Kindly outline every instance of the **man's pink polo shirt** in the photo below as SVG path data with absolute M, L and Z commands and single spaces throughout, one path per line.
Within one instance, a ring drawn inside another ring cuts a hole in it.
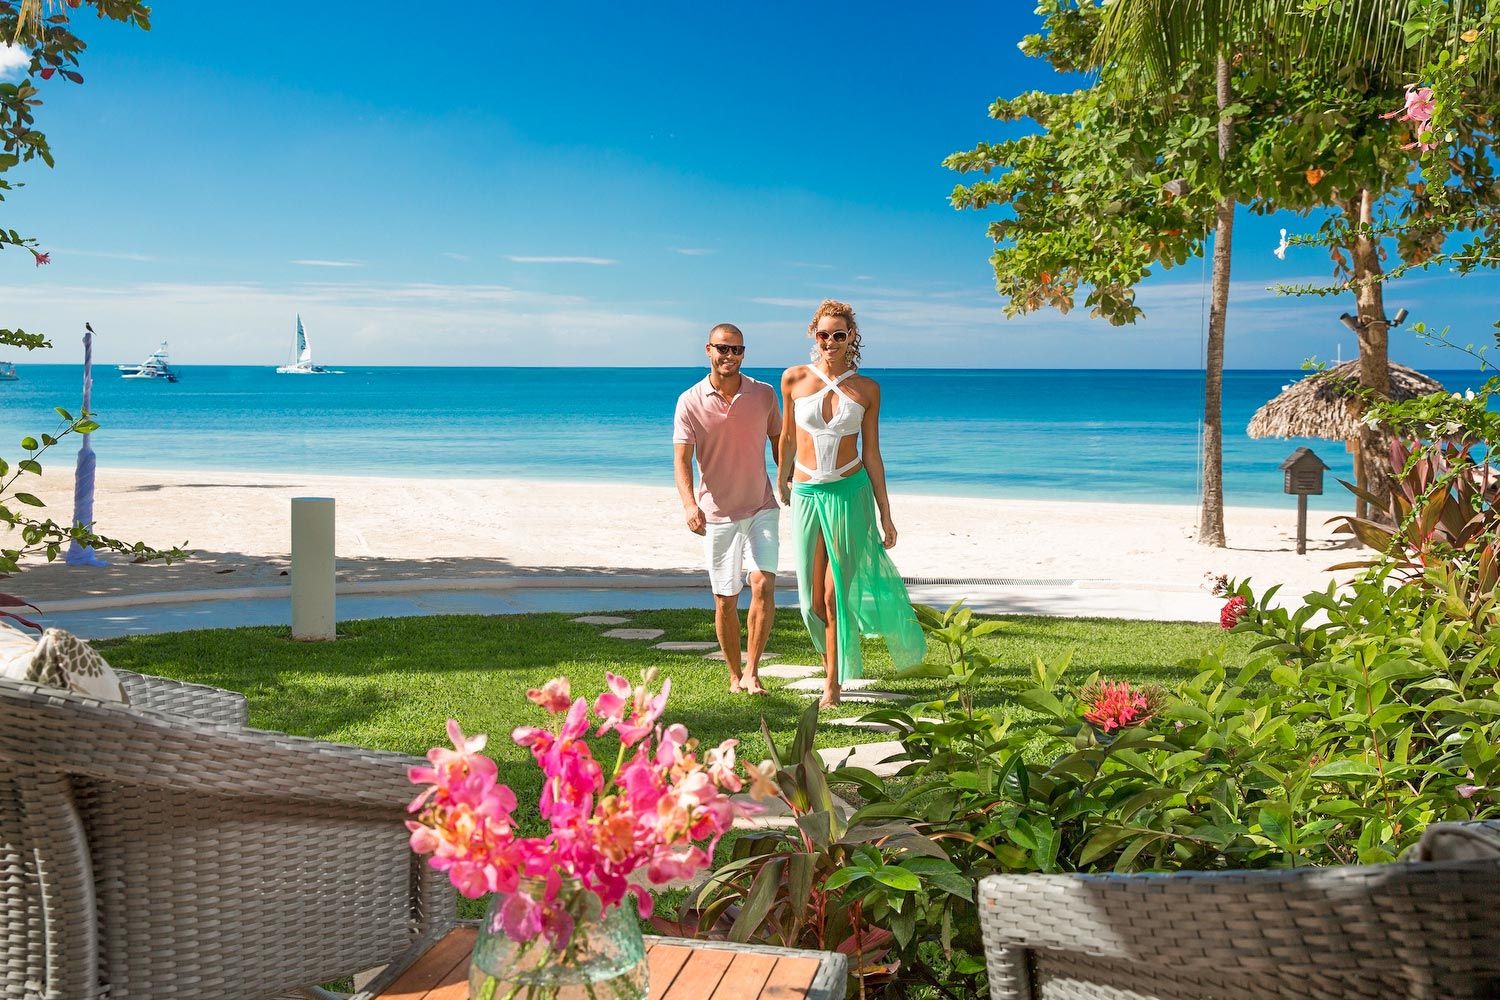
M 712 386 L 708 376 L 681 394 L 675 407 L 673 444 L 692 444 L 700 472 L 697 499 L 707 521 L 717 523 L 740 520 L 777 506 L 766 470 L 766 448 L 769 436 L 781 434 L 781 417 L 774 387 L 741 374 L 740 391 L 729 400 Z

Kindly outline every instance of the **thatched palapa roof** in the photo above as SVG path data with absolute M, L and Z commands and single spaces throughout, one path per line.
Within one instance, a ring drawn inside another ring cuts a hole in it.
M 1358 435 L 1359 417 L 1358 401 L 1354 394 L 1359 386 L 1359 363 L 1357 359 L 1327 370 L 1311 374 L 1286 387 L 1280 394 L 1256 411 L 1247 428 L 1250 438 L 1280 437 L 1309 437 L 1346 441 Z M 1438 381 L 1407 367 L 1393 363 L 1389 365 L 1390 379 L 1390 398 L 1396 402 L 1445 390 Z

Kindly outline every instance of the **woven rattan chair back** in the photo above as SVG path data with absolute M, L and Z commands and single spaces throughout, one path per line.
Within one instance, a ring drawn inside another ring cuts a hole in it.
M 1253 998 L 1451 998 L 1500 996 L 1500 859 L 1276 871 L 1123 875 L 993 876 L 980 881 L 981 920 L 993 1000 L 1083 1000 L 1249 1000 Z
M 406 844 L 405 807 L 412 794 L 404 775 L 413 758 L 246 729 L 245 698 L 231 692 L 126 674 L 131 706 L 102 703 L 31 685 L 0 682 L 0 1000 L 155 1000 L 168 996 L 261 1000 L 389 963 L 396 972 L 453 923 L 453 896 L 440 875 L 419 863 Z

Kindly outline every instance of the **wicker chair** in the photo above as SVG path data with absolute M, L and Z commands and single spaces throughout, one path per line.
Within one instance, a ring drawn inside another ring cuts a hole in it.
M 991 876 L 980 881 L 979 900 L 992 999 L 1233 1000 L 1269 997 L 1326 998 L 1450 998 L 1500 997 L 1500 858 L 1249 872 L 1046 876 Z
M 0 997 L 4 1000 L 160 1000 L 167 997 L 259 1000 L 280 995 L 327 997 L 314 984 L 386 965 L 369 990 L 376 993 L 454 923 L 454 899 L 445 879 L 411 854 L 403 821 L 412 792 L 404 773 L 412 758 L 246 729 L 246 699 L 229 691 L 122 673 L 132 705 L 104 703 L 29 684 L 0 680 Z

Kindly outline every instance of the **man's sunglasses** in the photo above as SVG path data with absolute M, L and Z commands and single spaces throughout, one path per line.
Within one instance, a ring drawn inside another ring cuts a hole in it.
M 836 331 L 818 331 L 814 334 L 819 341 L 830 340 L 839 343 L 846 341 L 849 336 L 849 332 L 844 330 Z
M 720 356 L 729 355 L 737 357 L 742 356 L 745 352 L 745 347 L 741 345 L 719 344 L 711 343 L 706 346 L 714 349 Z

